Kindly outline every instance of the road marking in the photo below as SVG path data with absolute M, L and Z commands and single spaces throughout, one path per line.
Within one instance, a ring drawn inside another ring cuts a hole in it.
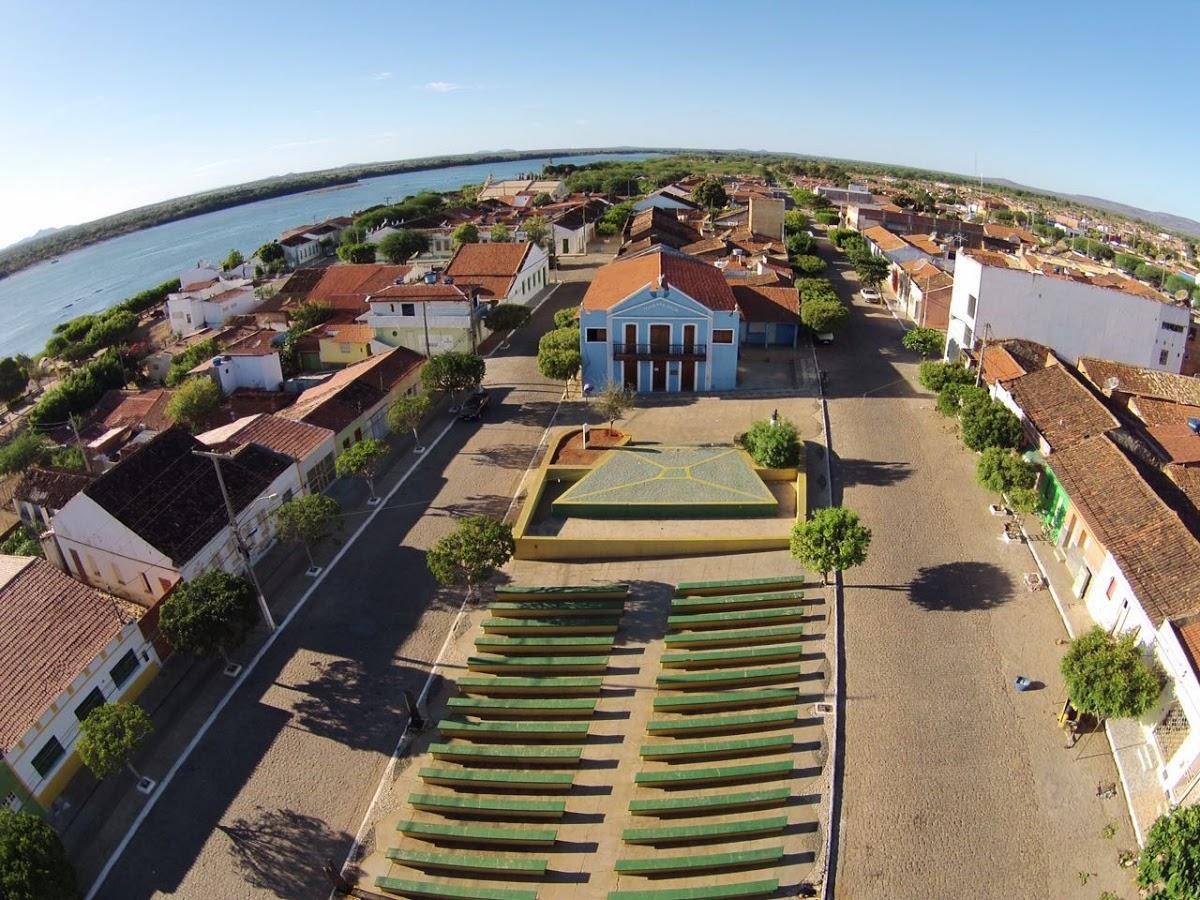
M 284 619 L 276 631 L 272 632 L 262 646 L 206 719 L 160 782 L 156 791 L 148 799 L 140 812 L 106 862 L 84 900 L 93 900 L 137 831 L 179 771 L 227 705 L 270 649 L 356 541 L 401 487 L 455 425 L 457 420 L 453 418 L 427 447 L 424 453 L 414 462 L 383 499 L 384 502 L 375 507 L 349 539 L 338 551 Z

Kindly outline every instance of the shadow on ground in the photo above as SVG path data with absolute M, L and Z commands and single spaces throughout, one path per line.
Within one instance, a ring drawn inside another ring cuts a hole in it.
M 322 819 L 285 809 L 264 809 L 258 806 L 253 817 L 240 817 L 228 825 L 217 825 L 218 830 L 229 838 L 228 852 L 237 871 L 249 885 L 272 892 L 279 898 L 294 898 L 308 893 L 312 888 L 310 881 L 313 862 L 338 858 L 338 852 L 351 837 L 347 834 L 332 831 Z

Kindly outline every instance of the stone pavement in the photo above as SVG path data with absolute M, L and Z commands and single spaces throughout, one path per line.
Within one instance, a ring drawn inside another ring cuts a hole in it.
M 1000 525 L 986 510 L 990 498 L 974 483 L 974 459 L 916 384 L 916 359 L 900 347 L 901 325 L 882 307 L 854 303 L 850 324 L 830 347 L 818 348 L 819 364 L 828 371 L 835 499 L 856 510 L 874 533 L 868 562 L 844 577 L 845 764 L 835 896 L 850 898 L 1097 898 L 1105 889 L 1125 898 L 1134 895 L 1130 875 L 1116 864 L 1119 852 L 1137 847 L 1122 801 L 1096 797 L 1096 785 L 1117 780 L 1112 758 L 1104 744 L 1068 749 L 1054 717 L 1065 695 L 1058 669 L 1066 633 L 1047 592 L 1026 592 L 1021 576 L 1033 566 L 1024 548 L 999 541 Z M 1019 673 L 1043 683 L 1041 689 L 1018 695 L 1011 684 Z M 852 286 L 839 276 L 845 261 L 834 262 L 833 281 L 848 303 Z

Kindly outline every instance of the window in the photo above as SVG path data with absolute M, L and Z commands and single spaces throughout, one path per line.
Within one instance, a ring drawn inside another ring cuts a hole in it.
M 730 329 L 715 329 L 712 333 L 712 343 L 717 344 L 733 344 L 733 331 Z
M 562 254 L 568 254 L 569 250 L 569 240 L 566 238 L 562 238 Z
M 1159 365 L 1165 365 L 1168 363 L 1169 353 L 1167 349 L 1163 349 L 1159 355 Z
M 76 717 L 80 722 L 84 721 L 90 712 L 99 707 L 104 705 L 106 700 L 98 687 L 93 689 L 81 703 L 76 707 L 75 712 Z
M 1106 591 L 1106 598 L 1112 601 L 1116 586 L 1115 578 L 1111 578 Z
M 415 304 L 411 303 L 401 303 L 401 315 L 407 317 L 415 317 Z
M 21 800 L 15 792 L 10 791 L 5 797 L 3 803 L 3 807 L 11 810 L 14 812 L 20 812 L 23 807 Z
M 65 754 L 64 749 L 56 737 L 51 736 L 48 740 L 32 759 L 32 766 L 42 778 L 46 777 Z
M 110 675 L 115 685 L 119 688 L 123 686 L 138 667 L 138 660 L 134 652 L 130 649 L 110 671 Z
M 968 294 L 967 311 L 967 318 L 974 318 L 976 313 L 977 303 L 977 297 L 974 295 Z
M 586 328 L 585 340 L 590 343 L 595 342 L 607 342 L 607 328 Z
M 1177 333 L 1183 333 L 1185 329 L 1183 325 L 1176 324 L 1168 322 L 1161 323 L 1161 328 Z

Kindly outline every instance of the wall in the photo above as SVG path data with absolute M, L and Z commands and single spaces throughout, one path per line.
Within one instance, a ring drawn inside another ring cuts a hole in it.
M 319 339 L 319 360 L 326 365 L 342 367 L 364 361 L 370 357 L 370 341 L 342 341 L 335 337 L 325 337 Z
M 279 353 L 267 353 L 260 355 L 238 355 L 215 357 L 221 361 L 213 364 L 214 373 L 223 395 L 227 396 L 239 388 L 249 388 L 267 391 L 278 391 L 284 381 Z
M 18 812 L 22 811 L 41 816 L 44 811 L 5 760 L 0 756 L 0 806 L 5 805 L 10 809 Z
M 471 330 L 472 318 L 470 302 L 432 301 L 412 304 L 413 316 L 404 316 L 402 302 L 378 301 L 370 304 L 370 312 L 365 319 L 366 324 L 374 328 L 377 340 L 390 347 L 402 346 L 424 355 L 454 350 L 463 351 L 472 349 Z M 475 320 L 475 340 L 476 346 L 491 332 Z M 428 347 L 425 341 L 428 330 Z
M 1177 700 L 1188 720 L 1189 733 L 1173 756 L 1159 768 L 1160 781 L 1169 792 L 1173 802 L 1182 802 L 1182 794 L 1192 785 L 1184 777 L 1200 756 L 1200 683 L 1189 657 L 1170 621 L 1165 620 L 1156 634 L 1155 655 L 1168 680 L 1162 700 L 1152 718 L 1157 723 L 1173 700 Z M 1157 748 L 1157 742 L 1151 739 L 1151 743 Z
M 506 298 L 497 298 L 498 300 L 525 304 L 545 287 L 549 280 L 549 258 L 547 252 L 536 245 L 531 246 L 524 265 L 518 273 Z

